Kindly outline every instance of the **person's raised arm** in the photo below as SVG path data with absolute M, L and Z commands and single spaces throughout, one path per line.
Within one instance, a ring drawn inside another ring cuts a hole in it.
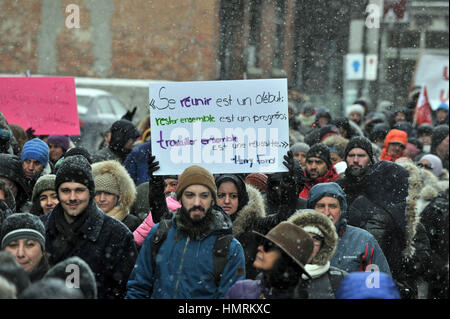
M 148 161 L 148 173 L 150 178 L 149 183 L 149 192 L 148 196 L 149 204 L 149 209 L 152 214 L 152 218 L 155 224 L 160 222 L 161 218 L 166 218 L 171 215 L 168 209 L 164 191 L 164 180 L 163 176 L 154 174 L 159 168 L 159 161 L 156 161 L 156 157 L 150 154 Z
M 280 222 L 285 220 L 294 213 L 297 208 L 297 203 L 299 198 L 299 194 L 303 188 L 305 184 L 306 180 L 304 173 L 299 162 L 293 157 L 293 153 L 289 150 L 284 157 L 283 165 L 288 169 L 288 172 L 283 172 L 280 187 L 280 206 L 277 212 L 278 218 Z

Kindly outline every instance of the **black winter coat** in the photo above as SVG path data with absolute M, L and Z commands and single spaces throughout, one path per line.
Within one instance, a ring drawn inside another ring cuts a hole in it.
M 385 255 L 388 262 L 394 279 L 404 285 L 405 289 L 400 288 L 402 296 L 414 297 L 416 293 L 416 279 L 422 275 L 420 270 L 428 264 L 430 249 L 429 242 L 425 235 L 424 228 L 420 223 L 418 213 L 415 205 L 418 194 L 410 180 L 409 172 L 401 166 L 387 161 L 382 161 L 373 165 L 372 170 L 364 177 L 361 189 L 361 193 L 348 208 L 348 224 L 362 228 L 370 232 L 377 240 Z
M 93 200 L 90 205 L 86 208 L 88 216 L 85 222 L 78 231 L 76 246 L 68 253 L 59 260 L 54 260 L 51 255 L 53 251 L 53 243 L 58 234 L 55 217 L 56 212 L 62 210 L 61 204 L 57 205 L 54 210 L 50 213 L 46 222 L 46 250 L 50 255 L 49 262 L 51 266 L 69 257 L 77 256 L 83 259 L 91 268 L 95 275 L 98 291 L 98 299 L 122 299 L 126 293 L 126 285 L 129 276 L 135 264 L 138 254 L 132 233 L 123 223 L 103 213 L 97 206 Z
M 389 264 L 394 279 L 401 271 L 402 252 L 406 247 L 407 238 L 406 203 L 406 198 L 408 195 L 408 179 L 409 175 L 408 171 L 399 165 L 386 161 L 382 161 L 373 165 L 371 171 L 366 174 L 361 183 L 361 194 L 352 203 L 348 208 L 348 224 L 353 226 L 362 228 L 368 231 L 375 237 L 383 251 Z
M 449 201 L 448 189 L 438 195 L 431 203 L 426 206 L 421 215 L 421 221 L 426 229 L 426 233 L 430 241 L 431 251 L 431 261 L 427 277 L 429 284 L 429 291 L 428 298 L 437 298 L 441 299 L 449 297 L 448 291 L 449 281 Z

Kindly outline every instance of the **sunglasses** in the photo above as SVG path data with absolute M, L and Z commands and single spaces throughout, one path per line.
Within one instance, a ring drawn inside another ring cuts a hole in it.
M 318 235 L 313 235 L 311 236 L 314 241 L 321 242 L 325 239 L 324 238 Z
M 432 170 L 432 168 L 431 164 L 427 164 L 419 163 L 416 165 L 421 168 L 423 168 L 428 170 Z
M 269 252 L 269 251 L 277 248 L 277 246 L 272 242 L 268 240 L 265 240 L 263 244 L 263 249 L 265 252 Z

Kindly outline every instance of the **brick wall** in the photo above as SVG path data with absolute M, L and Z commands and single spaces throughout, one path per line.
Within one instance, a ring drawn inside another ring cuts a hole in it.
M 19 72 L 23 73 L 28 69 L 32 72 L 36 72 L 38 57 L 36 54 L 37 50 L 37 35 L 40 23 L 40 2 L 31 0 L 12 1 L 12 0 L 0 1 L 0 73 L 14 73 Z
M 152 1 L 130 0 L 126 1 L 114 0 L 23 0 L 17 1 L 5 0 L 0 2 L 0 73 L 22 73 L 29 69 L 33 73 L 78 76 L 176 80 L 180 81 L 217 79 L 218 16 L 218 1 L 202 0 L 176 0 Z M 80 28 L 69 29 L 64 25 L 68 14 L 64 11 L 69 4 L 78 5 L 80 10 Z

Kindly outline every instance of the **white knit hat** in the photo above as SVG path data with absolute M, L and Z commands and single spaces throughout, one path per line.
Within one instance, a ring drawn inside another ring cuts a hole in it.
M 324 235 L 320 230 L 318 227 L 310 225 L 303 227 L 303 230 L 306 232 L 315 234 L 321 237 L 324 237 Z
M 347 117 L 353 112 L 357 112 L 362 116 L 364 116 L 364 107 L 362 105 L 358 104 L 352 104 L 354 105 L 347 106 L 345 110 L 346 117 Z

